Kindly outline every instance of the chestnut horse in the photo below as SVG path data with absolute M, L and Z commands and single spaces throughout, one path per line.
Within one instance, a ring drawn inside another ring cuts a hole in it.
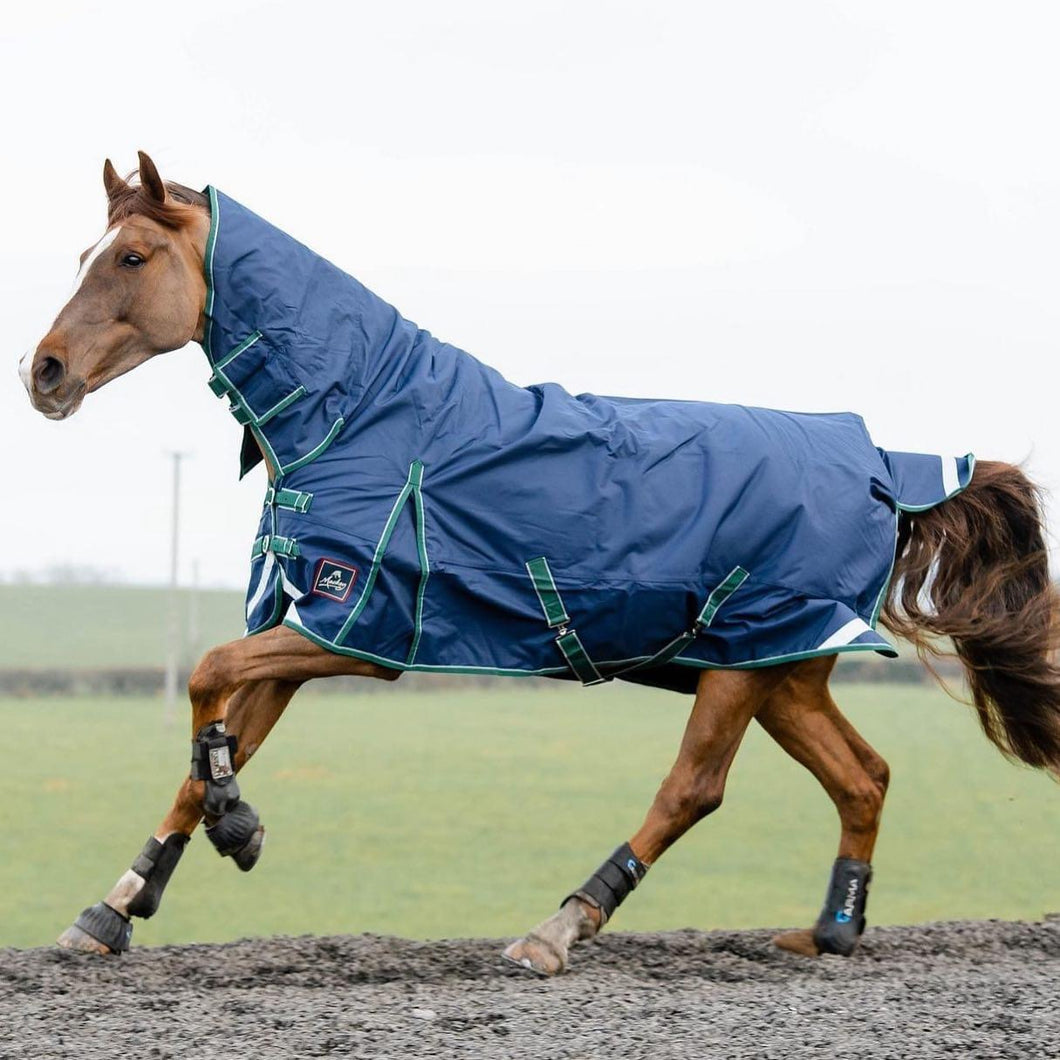
M 827 687 L 835 653 L 749 669 L 702 669 L 679 753 L 638 830 L 552 915 L 504 951 L 508 960 L 542 975 L 563 971 L 571 945 L 595 935 L 652 864 L 694 824 L 720 807 L 729 768 L 751 721 L 757 721 L 784 750 L 813 773 L 835 804 L 840 822 L 838 849 L 823 908 L 813 928 L 778 935 L 777 945 L 800 954 L 852 953 L 862 935 L 871 861 L 888 784 L 888 767 L 839 711 Z M 985 734 L 1006 756 L 1060 774 L 1060 677 L 1054 659 L 1059 601 L 1048 576 L 1038 492 L 1016 466 L 980 461 L 964 492 L 928 510 L 900 515 L 894 572 L 879 616 L 888 629 L 933 654 L 947 637 L 967 672 L 970 694 Z M 22 359 L 20 373 L 34 407 L 51 420 L 76 413 L 86 395 L 157 355 L 206 338 L 210 311 L 204 266 L 211 227 L 211 199 L 161 177 L 149 157 L 140 153 L 139 179 L 127 183 L 107 160 L 108 230 L 82 257 L 75 291 L 39 344 Z M 194 763 L 171 808 L 132 865 L 101 903 L 89 907 L 58 941 L 68 949 L 98 953 L 123 952 L 129 945 L 132 917 L 151 917 L 190 835 L 204 819 L 211 842 L 245 870 L 254 867 L 264 836 L 255 810 L 240 798 L 234 776 L 257 751 L 301 684 L 313 678 L 350 674 L 393 681 L 401 670 L 330 651 L 295 629 L 279 626 L 208 651 L 189 680 Z M 270 482 L 281 471 L 264 451 Z

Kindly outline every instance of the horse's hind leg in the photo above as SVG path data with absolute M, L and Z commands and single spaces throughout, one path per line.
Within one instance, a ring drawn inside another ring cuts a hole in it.
M 757 716 L 760 723 L 788 754 L 812 771 L 837 806 L 841 827 L 839 846 L 825 904 L 813 929 L 785 933 L 774 939 L 778 946 L 807 956 L 827 952 L 848 956 L 856 947 L 865 926 L 864 913 L 871 873 L 871 861 L 889 778 L 887 763 L 869 746 L 837 708 L 826 685 L 835 661 L 835 656 L 804 662 L 772 696 Z
M 750 671 L 706 671 L 701 675 L 693 709 L 685 730 L 677 761 L 661 786 L 641 828 L 601 866 L 583 886 L 562 902 L 560 910 L 506 949 L 505 958 L 541 975 L 554 975 L 565 969 L 570 945 L 595 935 L 630 891 L 641 881 L 649 866 L 690 827 L 720 806 L 728 770 L 750 721 L 792 667 L 784 666 Z

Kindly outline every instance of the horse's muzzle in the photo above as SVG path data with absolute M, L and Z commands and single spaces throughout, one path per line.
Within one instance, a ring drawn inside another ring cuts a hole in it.
M 71 380 L 64 363 L 59 357 L 39 351 L 27 351 L 19 363 L 19 374 L 34 408 L 47 418 L 58 420 L 67 418 L 79 408 L 87 389 L 84 380 Z

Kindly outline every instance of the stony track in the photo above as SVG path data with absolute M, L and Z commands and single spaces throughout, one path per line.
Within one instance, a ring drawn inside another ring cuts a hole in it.
M 1039 923 L 965 922 L 871 929 L 855 958 L 802 959 L 773 949 L 768 931 L 646 934 L 607 933 L 577 951 L 567 976 L 541 981 L 500 962 L 500 940 L 460 940 L 424 943 L 374 936 L 271 938 L 232 943 L 134 950 L 122 958 L 77 957 L 53 949 L 0 951 L 0 1058 L 134 1058 L 416 1057 L 653 1058 L 949 1057 L 1029 1060 L 1060 1057 L 1060 919 Z

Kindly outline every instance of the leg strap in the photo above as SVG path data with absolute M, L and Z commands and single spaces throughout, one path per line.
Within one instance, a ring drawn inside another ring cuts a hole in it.
M 624 843 L 611 855 L 578 891 L 563 900 L 561 908 L 571 896 L 585 901 L 602 912 L 601 926 L 608 921 L 619 905 L 646 875 L 649 867 L 636 857 L 628 843 Z
M 146 881 L 144 886 L 130 902 L 127 909 L 128 915 L 149 918 L 158 910 L 163 892 L 191 837 L 181 833 L 172 833 L 162 844 L 152 836 L 131 866 L 132 870 Z
M 814 929 L 814 940 L 820 952 L 849 956 L 854 950 L 866 926 L 865 913 L 869 886 L 872 876 L 871 864 L 863 861 L 847 858 L 837 858 L 834 864 L 824 906 Z
M 202 728 L 192 742 L 191 779 L 205 781 L 204 811 L 208 817 L 220 817 L 239 801 L 240 793 L 236 782 L 234 760 L 237 747 L 236 736 L 226 734 L 224 723 L 217 720 Z

